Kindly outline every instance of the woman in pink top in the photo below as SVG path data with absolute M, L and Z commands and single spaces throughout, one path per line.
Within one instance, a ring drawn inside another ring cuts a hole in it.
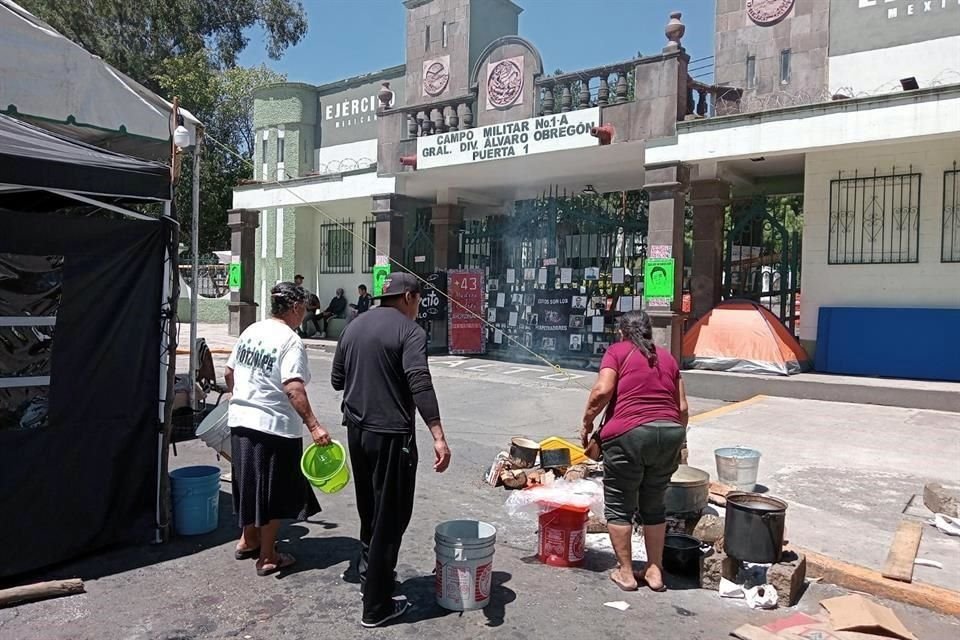
M 645 582 L 653 591 L 664 591 L 662 560 L 666 526 L 664 497 L 670 478 L 677 469 L 688 423 L 688 407 L 677 362 L 669 352 L 653 345 L 651 320 L 643 310 L 623 314 L 618 323 L 620 341 L 607 350 L 584 412 L 581 437 L 586 447 L 594 428 L 594 420 L 606 408 L 600 434 L 603 452 L 605 512 L 610 537 L 619 565 L 609 576 L 622 590 L 636 590 L 639 582 Z M 634 516 L 640 512 L 648 560 L 642 573 L 633 573 L 631 540 Z

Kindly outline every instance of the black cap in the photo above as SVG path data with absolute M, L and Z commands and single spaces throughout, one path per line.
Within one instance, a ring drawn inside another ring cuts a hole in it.
M 388 274 L 383 283 L 381 294 L 374 298 L 379 299 L 401 295 L 408 292 L 417 294 L 421 293 L 420 281 L 414 276 L 410 274 L 402 272 Z

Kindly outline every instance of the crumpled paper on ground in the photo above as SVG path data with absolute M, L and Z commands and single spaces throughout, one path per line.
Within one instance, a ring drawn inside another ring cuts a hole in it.
M 760 585 L 749 588 L 735 583 L 722 577 L 721 579 L 718 591 L 721 598 L 744 599 L 751 608 L 772 609 L 777 607 L 778 599 L 778 594 L 775 588 L 770 585 Z
M 960 536 L 960 519 L 955 518 L 942 514 L 938 513 L 929 523 L 945 534 L 953 536 Z

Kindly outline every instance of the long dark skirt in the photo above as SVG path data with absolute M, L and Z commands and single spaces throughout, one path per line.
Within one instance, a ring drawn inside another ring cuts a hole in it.
M 303 520 L 321 511 L 315 494 L 300 470 L 303 442 L 301 438 L 287 438 L 251 429 L 234 427 L 231 434 L 234 511 L 237 515 L 239 526 L 264 526 L 272 520 L 283 519 Z

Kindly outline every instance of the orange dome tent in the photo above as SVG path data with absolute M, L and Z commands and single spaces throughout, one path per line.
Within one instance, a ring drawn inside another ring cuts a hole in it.
M 791 375 L 812 369 L 810 358 L 796 339 L 770 311 L 756 302 L 745 300 L 731 300 L 723 302 L 698 321 L 685 335 L 683 345 L 683 362 L 686 368 L 743 373 L 757 373 L 781 375 Z

